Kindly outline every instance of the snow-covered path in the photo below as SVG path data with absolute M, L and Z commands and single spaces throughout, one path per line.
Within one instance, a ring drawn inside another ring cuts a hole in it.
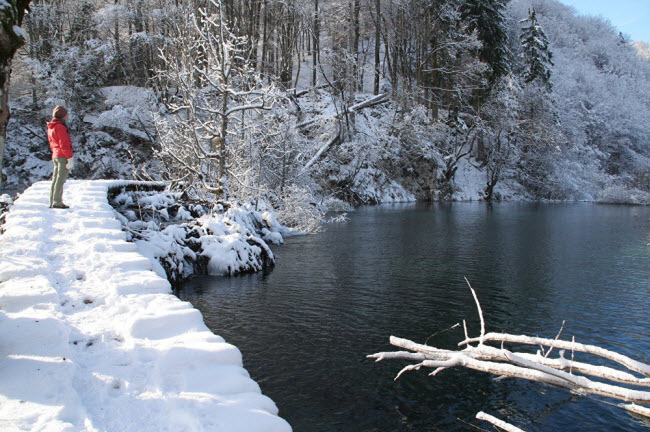
M 279 416 L 275 404 L 265 396 L 243 367 L 240 351 L 209 330 L 196 308 L 172 295 L 169 283 L 152 271 L 152 263 L 138 252 L 135 245 L 127 242 L 107 198 L 108 188 L 119 183 L 112 181 L 67 181 L 63 199 L 71 210 L 48 209 L 50 181 L 33 184 L 15 203 L 6 219 L 5 232 L 0 238 L 0 431 L 175 431 L 291 431 L 289 424 Z

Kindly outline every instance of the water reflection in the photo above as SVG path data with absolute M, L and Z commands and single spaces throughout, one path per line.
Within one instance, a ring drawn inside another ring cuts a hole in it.
M 635 358 L 646 359 L 650 348 L 648 308 L 650 248 L 646 245 L 650 222 L 650 208 L 579 204 L 453 203 L 364 208 L 352 214 L 349 223 L 331 225 L 325 233 L 289 239 L 283 246 L 274 249 L 278 263 L 272 272 L 235 278 L 205 278 L 188 283 L 179 294 L 202 311 L 209 327 L 243 350 L 245 366 L 297 431 L 436 431 L 473 430 L 474 416 L 480 409 L 510 420 L 527 430 L 610 431 L 648 430 L 637 419 L 592 399 L 576 398 L 565 392 L 536 384 L 513 380 L 494 382 L 489 375 L 454 369 L 429 379 L 424 372 L 408 374 L 395 383 L 392 379 L 404 363 L 374 363 L 364 355 L 392 348 L 387 343 L 390 334 L 422 342 L 435 333 L 467 318 L 471 333 L 478 334 L 479 326 L 474 303 L 463 278 L 467 276 L 480 297 L 489 330 L 554 337 L 564 320 L 568 320 L 565 335 L 620 351 Z M 462 329 L 437 334 L 428 343 L 452 349 L 462 337 Z

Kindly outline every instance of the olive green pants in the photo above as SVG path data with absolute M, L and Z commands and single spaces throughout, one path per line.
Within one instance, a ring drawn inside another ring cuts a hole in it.
M 63 204 L 62 200 L 63 188 L 68 176 L 68 172 L 67 163 L 68 159 L 64 157 L 53 159 L 53 165 L 54 165 L 50 196 L 50 207 Z

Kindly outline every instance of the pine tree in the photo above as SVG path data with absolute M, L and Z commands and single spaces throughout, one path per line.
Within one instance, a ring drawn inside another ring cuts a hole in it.
M 467 22 L 467 30 L 471 33 L 476 31 L 478 38 L 484 45 L 479 52 L 480 59 L 491 67 L 492 71 L 489 78 L 491 83 L 495 82 L 501 77 L 506 75 L 509 71 L 509 51 L 507 47 L 507 36 L 506 21 L 504 15 L 506 4 L 506 0 L 466 0 L 460 7 L 461 18 Z
M 526 83 L 530 83 L 537 80 L 549 90 L 551 90 L 550 78 L 551 74 L 550 68 L 553 64 L 552 59 L 552 53 L 549 48 L 549 42 L 547 37 L 537 20 L 535 10 L 531 8 L 527 18 L 520 22 L 525 25 L 522 27 L 521 42 L 523 49 L 523 55 L 526 69 L 524 73 L 524 78 Z

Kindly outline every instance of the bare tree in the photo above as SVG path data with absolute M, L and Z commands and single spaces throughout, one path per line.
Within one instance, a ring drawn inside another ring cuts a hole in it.
M 239 122 L 242 128 L 246 112 L 272 109 L 277 94 L 274 86 L 262 86 L 262 76 L 251 67 L 249 58 L 245 57 L 249 51 L 246 38 L 234 35 L 226 24 L 222 3 L 217 0 L 210 0 L 208 7 L 187 11 L 185 21 L 178 24 L 174 41 L 160 54 L 167 68 L 159 74 L 160 79 L 173 92 L 167 105 L 175 120 L 159 121 L 162 144 L 162 156 L 173 164 L 179 179 L 188 179 L 199 182 L 204 189 L 222 196 L 227 194 L 228 163 L 230 141 L 237 135 L 231 128 L 231 122 Z
M 314 0 L 314 11 L 312 33 L 312 65 L 313 69 L 312 74 L 312 86 L 316 87 L 317 83 L 318 70 L 318 66 L 320 59 L 320 15 L 319 2 L 318 0 Z

